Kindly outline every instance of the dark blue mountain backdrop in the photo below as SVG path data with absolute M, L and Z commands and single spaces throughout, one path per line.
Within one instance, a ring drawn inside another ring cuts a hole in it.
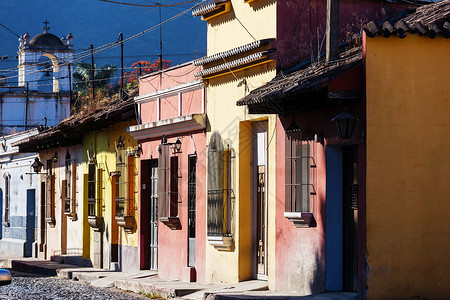
M 42 32 L 43 21 L 48 20 L 50 28 L 49 32 L 59 37 L 72 33 L 75 53 L 87 50 L 90 43 L 97 47 L 117 40 L 120 32 L 124 34 L 124 39 L 159 24 L 159 7 L 141 7 L 122 5 L 93 0 L 0 0 L 0 22 L 18 35 L 23 35 L 26 31 L 32 37 Z M 188 13 L 162 26 L 163 58 L 172 60 L 174 65 L 205 55 L 206 51 L 206 23 Z M 159 50 L 159 28 L 126 43 L 124 47 L 125 66 L 130 67 L 133 62 L 140 60 L 154 61 L 158 58 Z M 18 38 L 6 29 L 0 25 L 0 70 L 17 65 Z M 120 47 L 116 47 L 110 50 L 95 54 L 95 65 L 102 65 L 110 63 L 120 67 Z M 201 1 L 197 1 L 176 6 L 161 7 L 162 22 L 191 7 Z M 124 0 L 121 2 L 149 5 L 154 5 L 155 2 L 144 0 Z M 174 4 L 188 1 L 178 0 L 160 0 L 161 5 Z

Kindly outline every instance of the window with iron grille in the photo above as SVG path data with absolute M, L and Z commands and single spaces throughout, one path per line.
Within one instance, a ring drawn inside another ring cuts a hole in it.
M 47 165 L 46 186 L 46 221 L 49 223 L 54 223 L 55 221 L 55 176 L 53 173 L 53 159 L 49 159 L 48 161 L 47 159 Z
M 315 163 L 312 155 L 311 144 L 306 141 L 302 141 L 302 135 L 300 130 L 292 132 L 286 132 L 285 165 L 286 176 L 285 177 L 285 212 L 294 212 L 307 213 L 311 212 L 311 195 L 315 195 L 315 191 L 311 169 L 315 167 Z
M 95 162 L 89 162 L 88 167 L 88 216 L 96 216 L 96 167 Z
M 207 232 L 208 236 L 231 236 L 231 219 L 232 215 L 231 206 L 231 199 L 233 194 L 233 190 L 231 184 L 231 178 L 232 150 L 228 148 L 224 150 L 220 137 L 216 132 L 211 138 L 208 150 L 208 180 L 207 203 Z
M 178 190 L 178 171 L 179 167 L 178 162 L 178 156 L 169 156 L 170 152 L 170 144 L 160 144 L 159 148 L 158 175 L 159 173 L 158 190 L 158 194 L 159 204 L 158 208 L 159 218 L 169 218 L 178 216 L 178 199 L 179 195 Z
M 76 161 L 70 159 L 69 152 L 66 156 L 65 165 L 65 178 L 63 181 L 63 192 L 64 206 L 64 210 L 66 214 L 76 214 Z
M 116 211 L 115 213 L 116 217 L 133 216 L 134 214 L 135 183 L 135 156 L 127 154 L 125 149 L 117 149 L 116 166 L 116 171 L 113 175 L 115 178 L 115 199 Z
M 4 222 L 7 226 L 9 224 L 10 220 L 10 179 L 8 174 L 6 174 L 4 175 L 5 193 L 5 205 Z

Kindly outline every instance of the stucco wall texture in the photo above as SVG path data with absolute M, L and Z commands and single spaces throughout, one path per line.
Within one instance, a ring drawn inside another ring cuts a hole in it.
M 450 204 L 448 200 L 450 176 L 448 171 L 450 164 L 448 133 L 450 129 L 448 97 L 449 86 L 450 54 L 447 40 L 440 36 L 434 39 L 411 34 L 402 40 L 395 36 L 386 39 L 382 37 L 367 38 L 366 59 L 367 97 L 367 251 L 369 272 L 367 282 L 369 299 L 408 299 L 419 296 L 431 299 L 450 299 L 449 272 L 449 220 Z

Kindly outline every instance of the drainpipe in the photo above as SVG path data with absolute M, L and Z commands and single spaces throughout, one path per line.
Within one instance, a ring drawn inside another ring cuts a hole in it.
M 338 58 L 339 56 L 339 0 L 327 0 L 327 11 L 326 34 L 326 61 L 329 62 Z

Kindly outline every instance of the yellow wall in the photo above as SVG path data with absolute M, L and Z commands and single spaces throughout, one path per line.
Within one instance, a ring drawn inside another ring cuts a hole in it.
M 85 245 L 90 245 L 90 254 L 91 260 L 94 256 L 94 233 L 92 228 L 87 225 L 87 191 L 88 153 L 91 149 L 95 152 L 97 169 L 103 169 L 102 173 L 101 188 L 97 192 L 102 200 L 102 209 L 100 215 L 104 218 L 105 228 L 103 238 L 104 247 L 103 248 L 103 264 L 104 268 L 108 268 L 110 260 L 110 254 L 108 245 L 117 243 L 116 241 L 112 241 L 112 229 L 114 222 L 116 222 L 113 212 L 113 206 L 115 203 L 112 198 L 112 179 L 110 172 L 116 171 L 116 162 L 115 151 L 117 142 L 120 136 L 124 138 L 123 140 L 127 149 L 133 150 L 137 145 L 137 142 L 126 132 L 126 128 L 131 125 L 135 125 L 136 121 L 130 122 L 127 121 L 114 124 L 108 128 L 93 132 L 89 132 L 84 135 L 83 142 L 83 169 L 85 184 L 84 203 L 86 204 L 85 213 L 86 219 L 84 240 Z M 125 233 L 123 229 L 119 228 L 118 244 L 134 247 L 138 247 L 137 214 L 137 195 L 136 193 L 135 204 L 135 230 L 131 233 Z M 136 172 L 135 185 L 136 183 L 135 191 L 137 191 L 137 170 Z M 137 169 L 137 159 L 136 161 L 136 171 Z
M 109 151 L 108 164 L 112 170 L 112 171 L 116 171 L 116 162 L 115 151 L 118 139 L 121 135 L 123 137 L 123 141 L 127 150 L 133 150 L 137 145 L 136 140 L 129 135 L 126 131 L 126 127 L 137 124 L 134 122 L 120 122 L 122 123 L 117 123 L 110 127 L 108 131 L 109 139 Z M 122 227 L 119 227 L 119 244 L 124 245 L 135 247 L 138 247 L 138 230 L 137 226 L 138 222 L 138 209 L 137 186 L 138 182 L 137 177 L 138 161 L 136 157 L 135 162 L 135 189 L 134 187 L 135 195 L 134 202 L 135 230 L 131 233 L 126 233 Z M 112 200 L 110 208 L 110 221 L 115 222 L 115 217 L 112 213 L 112 206 L 116 204 Z M 109 193 L 110 200 L 112 197 L 111 193 L 112 189 L 112 177 L 108 178 L 109 189 Z
M 207 245 L 207 265 L 206 270 L 207 276 L 206 280 L 210 282 L 225 282 L 229 283 L 251 279 L 251 234 L 250 227 L 251 223 L 250 186 L 251 122 L 245 121 L 268 119 L 268 141 L 273 136 L 276 120 L 275 115 L 269 117 L 262 115 L 248 115 L 246 107 L 236 107 L 236 101 L 246 95 L 245 86 L 237 87 L 238 80 L 231 75 L 228 75 L 209 80 L 207 91 L 207 111 L 210 128 L 208 130 L 207 137 L 209 141 L 212 132 L 219 131 L 225 146 L 229 144 L 230 148 L 234 150 L 236 155 L 233 172 L 234 190 L 236 198 L 234 206 L 233 227 L 234 251 L 218 251 L 212 245 Z M 250 87 L 255 88 L 260 86 L 275 76 L 275 70 L 274 63 L 254 67 L 248 70 L 235 73 L 239 80 L 245 77 Z M 274 220 L 272 214 L 275 210 L 275 138 L 269 146 L 268 165 L 269 220 Z M 271 238 L 275 235 L 274 222 L 268 221 L 269 233 L 268 253 L 274 254 L 274 242 Z M 274 262 L 269 256 L 269 276 L 273 278 Z
M 101 211 L 96 214 L 99 216 L 103 216 L 105 223 L 105 229 L 107 226 L 107 221 L 110 216 L 110 204 L 108 200 L 110 197 L 110 189 L 107 188 L 108 178 L 107 174 L 111 171 L 111 166 L 108 162 L 108 153 L 109 149 L 108 144 L 108 133 L 107 129 L 102 129 L 104 130 L 87 132 L 83 137 L 83 170 L 85 181 L 84 189 L 86 189 L 84 202 L 86 207 L 85 222 L 87 223 L 88 214 L 87 211 L 88 204 L 87 193 L 87 186 L 88 163 L 89 159 L 88 154 L 90 151 L 94 151 L 96 162 L 96 173 L 100 169 L 102 170 L 101 187 L 97 186 L 96 191 L 97 196 L 101 201 Z M 90 245 L 89 255 L 92 261 L 94 258 L 94 249 L 95 245 L 94 240 L 94 230 L 88 225 L 83 227 L 87 229 L 84 239 L 86 244 Z M 106 269 L 107 264 L 105 259 L 109 257 L 109 247 L 103 247 L 103 265 Z M 103 238 L 104 245 L 109 239 L 104 233 Z M 97 182 L 101 181 L 97 177 Z
M 276 1 L 270 0 L 258 0 L 250 4 L 240 0 L 232 0 L 231 12 L 219 16 L 208 21 L 207 32 L 207 55 L 211 55 L 216 53 L 225 51 L 262 39 L 276 37 Z
M 250 171 L 251 139 L 251 120 L 268 120 L 268 142 L 273 135 L 277 116 L 249 115 L 246 107 L 237 107 L 235 102 L 248 94 L 252 90 L 263 85 L 272 79 L 276 74 L 275 63 L 271 62 L 241 71 L 207 80 L 207 112 L 209 124 L 207 135 L 208 144 L 213 131 L 218 131 L 226 147 L 228 143 L 235 154 L 233 176 L 235 198 L 232 228 L 234 243 L 234 248 L 230 251 L 218 251 L 212 246 L 208 244 L 206 250 L 206 281 L 231 283 L 251 279 L 251 195 L 250 191 L 251 183 Z M 208 21 L 207 36 L 207 54 L 211 55 L 250 43 L 256 40 L 268 38 L 276 38 L 276 1 L 268 0 L 259 0 L 250 4 L 240 0 L 232 0 L 231 12 L 212 19 Z M 269 144 L 268 155 L 268 164 L 267 187 L 269 207 L 268 239 L 268 261 L 269 285 L 273 283 L 274 273 L 274 248 L 275 223 L 274 225 L 275 199 L 275 139 Z M 248 86 L 242 85 L 237 87 L 238 83 L 245 78 Z
M 448 267 L 450 263 L 449 256 L 450 168 L 449 141 L 450 123 L 449 99 L 450 82 L 449 78 L 450 62 L 449 41 L 441 37 L 433 39 L 410 34 L 405 39 L 376 37 L 367 39 L 366 65 L 367 93 L 367 250 L 369 271 L 368 282 L 368 299 L 409 299 L 414 296 L 427 297 L 431 299 L 449 299 L 450 291 Z

